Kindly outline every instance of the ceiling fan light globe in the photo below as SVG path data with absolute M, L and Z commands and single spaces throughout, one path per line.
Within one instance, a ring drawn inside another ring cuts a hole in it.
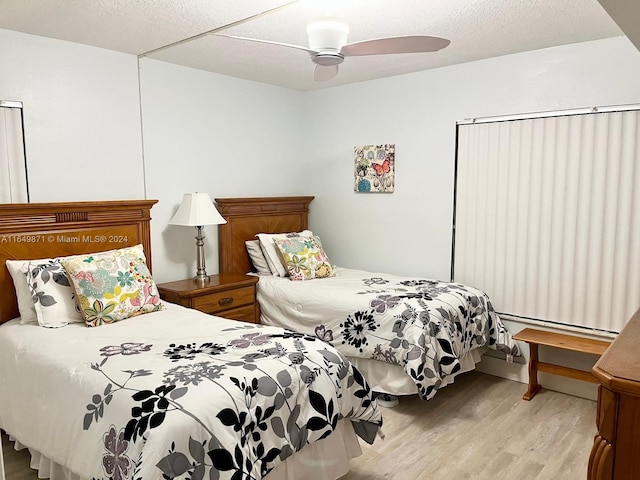
M 333 50 L 337 52 L 347 43 L 349 28 L 347 24 L 336 18 L 332 17 L 323 17 L 308 24 L 307 31 L 310 49 L 318 51 L 322 51 Z

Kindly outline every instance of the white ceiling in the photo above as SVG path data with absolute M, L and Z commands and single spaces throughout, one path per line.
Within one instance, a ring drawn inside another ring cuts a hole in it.
M 195 68 L 300 90 L 307 90 L 351 83 L 554 46 L 624 35 L 622 31 L 609 16 L 597 0 L 297 0 L 97 0 L 0 0 L 0 28 L 60 39 L 157 59 Z M 328 14 L 338 16 L 350 25 L 349 42 L 399 35 L 430 35 L 450 38 L 451 44 L 440 52 L 346 58 L 337 77 L 328 83 L 313 82 L 313 65 L 307 53 L 293 49 L 203 34 L 256 15 L 254 19 L 222 29 L 221 33 L 307 46 L 306 24 L 313 19 Z M 271 13 L 259 14 L 272 9 Z

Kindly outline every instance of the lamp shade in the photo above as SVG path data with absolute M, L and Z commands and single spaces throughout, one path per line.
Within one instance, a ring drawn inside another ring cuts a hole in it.
M 169 223 L 173 225 L 192 226 L 214 225 L 227 223 L 225 219 L 217 211 L 208 193 L 194 192 L 196 193 L 188 193 L 184 194 L 183 199 L 177 211 Z

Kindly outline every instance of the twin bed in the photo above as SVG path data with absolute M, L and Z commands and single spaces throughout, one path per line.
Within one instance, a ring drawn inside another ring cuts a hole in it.
M 0 205 L 0 390 L 0 427 L 16 440 L 16 445 L 28 447 L 40 476 L 56 479 L 159 479 L 164 478 L 219 479 L 335 479 L 347 472 L 349 458 L 361 453 L 356 434 L 370 443 L 378 433 L 383 419 L 365 379 L 340 352 L 316 337 L 266 326 L 221 319 L 165 302 L 160 308 L 150 275 L 141 263 L 129 262 L 132 275 L 119 271 L 117 277 L 101 277 L 104 285 L 113 279 L 116 294 L 140 281 L 144 284 L 145 302 L 129 296 L 130 303 L 141 308 L 142 302 L 154 306 L 148 312 L 103 325 L 114 311 L 110 303 L 91 303 L 93 328 L 71 315 L 56 328 L 44 328 L 40 317 L 26 322 L 17 301 L 25 303 L 24 293 L 16 292 L 14 280 L 4 265 L 6 260 L 63 258 L 81 265 L 101 258 L 103 270 L 119 262 L 120 257 L 96 254 L 106 250 L 122 251 L 141 244 L 150 269 L 151 252 L 149 236 L 150 210 L 155 201 L 129 201 L 12 205 Z M 63 303 L 63 299 L 38 291 L 43 286 L 30 283 L 31 300 L 44 306 Z M 50 263 L 38 263 L 39 282 L 63 282 Z M 103 285 L 84 270 L 78 274 L 85 288 Z
M 304 281 L 293 281 L 287 276 L 261 275 L 257 288 L 262 324 L 279 326 L 320 338 L 342 352 L 363 374 L 374 391 L 396 395 L 418 394 L 424 399 L 431 399 L 440 388 L 452 382 L 456 375 L 471 370 L 480 359 L 483 349 L 495 349 L 514 356 L 520 355 L 518 347 L 494 311 L 489 298 L 481 290 L 465 285 L 412 277 L 404 277 L 337 267 L 336 275 Z M 215 199 L 219 210 L 228 222 L 219 226 L 220 268 L 222 272 L 245 272 L 256 271 L 247 251 L 246 242 L 254 240 L 257 234 L 278 234 L 307 231 L 309 205 L 313 197 L 229 198 Z M 299 258 L 290 263 L 295 268 Z

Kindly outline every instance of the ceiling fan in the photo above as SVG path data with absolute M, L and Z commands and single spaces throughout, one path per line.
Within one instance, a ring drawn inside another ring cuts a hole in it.
M 335 17 L 321 17 L 308 25 L 307 30 L 309 47 L 252 38 L 221 34 L 216 35 L 235 39 L 282 46 L 305 51 L 309 53 L 312 61 L 316 64 L 314 75 L 314 80 L 321 82 L 332 80 L 337 74 L 340 66 L 346 57 L 391 54 L 433 52 L 440 50 L 449 45 L 450 41 L 444 38 L 429 36 L 404 36 L 380 38 L 351 43 L 347 43 L 349 28 L 346 23 Z

